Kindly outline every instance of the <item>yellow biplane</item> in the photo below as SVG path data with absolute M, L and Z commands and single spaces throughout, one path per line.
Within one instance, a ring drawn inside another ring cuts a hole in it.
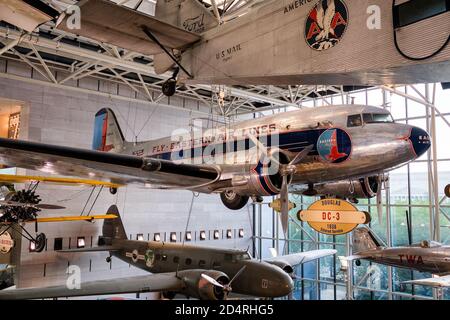
M 50 210 L 65 209 L 65 207 L 56 205 L 40 203 L 41 199 L 35 192 L 40 182 L 72 186 L 79 185 L 94 186 L 88 200 L 88 203 L 93 194 L 96 187 L 100 187 L 99 194 L 105 187 L 109 189 L 110 193 L 115 194 L 122 185 L 113 183 L 87 179 L 60 177 L 34 176 L 22 175 L 0 174 L 0 237 L 10 229 L 16 231 L 26 239 L 34 243 L 34 252 L 40 252 L 44 249 L 46 241 L 46 237 L 44 233 L 38 233 L 38 223 L 62 222 L 73 221 L 91 221 L 105 219 L 114 219 L 118 216 L 109 214 L 103 215 L 91 215 L 90 212 L 84 215 L 84 208 L 81 214 L 76 216 L 38 217 L 38 213 L 42 210 Z M 23 226 L 27 223 L 35 223 L 35 228 L 36 236 L 33 237 Z M 12 185 L 16 183 L 31 183 L 27 189 L 16 191 Z

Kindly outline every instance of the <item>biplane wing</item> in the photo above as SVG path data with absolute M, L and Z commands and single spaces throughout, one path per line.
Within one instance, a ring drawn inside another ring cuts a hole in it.
M 90 221 L 99 220 L 116 219 L 118 215 L 108 214 L 107 215 L 103 215 L 81 216 L 69 216 L 49 217 L 37 218 L 35 219 L 26 221 L 27 223 L 31 223 L 35 222 L 40 223 L 61 222 L 74 221 Z
M 41 182 L 58 184 L 67 185 L 83 185 L 98 186 L 102 186 L 110 188 L 119 188 L 124 185 L 113 183 L 106 181 L 102 181 L 90 179 L 86 179 L 63 177 L 37 176 L 29 175 L 18 175 L 0 174 L 0 182 L 13 183 Z

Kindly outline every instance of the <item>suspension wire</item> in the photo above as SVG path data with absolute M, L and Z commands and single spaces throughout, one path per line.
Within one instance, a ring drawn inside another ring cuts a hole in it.
M 199 196 L 194 193 L 196 192 L 192 192 L 192 196 L 187 219 L 185 230 L 182 243 L 182 248 L 184 247 L 186 238 L 186 234 L 188 229 L 192 213 L 193 205 L 195 198 Z M 180 265 L 180 261 L 178 261 L 176 272 L 176 276 L 178 276 L 179 269 Z
M 95 198 L 89 211 L 87 214 L 88 217 L 90 215 L 92 210 L 98 199 L 104 187 L 105 186 L 101 186 L 100 189 L 97 194 L 96 198 Z
M 87 199 L 85 204 L 80 214 L 80 216 L 82 216 L 92 196 L 96 188 L 96 186 L 93 186 L 93 187 L 89 195 L 88 199 Z

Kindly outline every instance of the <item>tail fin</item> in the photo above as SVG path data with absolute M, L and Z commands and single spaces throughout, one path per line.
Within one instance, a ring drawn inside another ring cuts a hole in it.
M 118 153 L 123 149 L 125 142 L 124 136 L 119 125 L 116 117 L 113 111 L 108 108 L 104 108 L 97 112 L 95 116 L 94 132 L 93 143 L 93 149 L 99 151 L 114 152 Z
M 196 0 L 181 0 L 163 1 L 161 0 L 156 2 L 155 16 L 157 19 L 194 33 L 202 33 L 217 26 L 218 22 L 214 16 L 206 7 Z
M 368 228 L 364 227 L 360 227 L 354 231 L 353 238 L 353 251 L 355 254 L 366 251 L 376 249 L 380 247 L 381 247 L 379 240 L 377 238 Z
M 118 218 L 114 219 L 108 219 L 104 221 L 103 226 L 103 237 L 105 237 L 111 239 L 127 239 L 127 236 L 121 219 L 119 211 L 116 205 L 113 205 L 108 209 L 107 214 L 112 214 L 118 216 Z

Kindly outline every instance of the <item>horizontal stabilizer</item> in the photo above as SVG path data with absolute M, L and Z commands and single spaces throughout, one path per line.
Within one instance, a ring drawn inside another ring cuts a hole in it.
M 99 246 L 101 247 L 84 248 L 72 249 L 58 250 L 55 252 L 62 253 L 78 253 L 97 252 L 105 252 L 116 251 L 120 250 L 120 248 L 113 246 Z
M 115 4 L 111 1 L 97 0 L 85 0 L 78 4 L 81 10 L 81 22 L 79 28 L 74 29 L 70 24 L 70 16 L 65 17 L 58 25 L 57 28 L 105 43 L 111 44 L 121 48 L 148 55 L 151 55 L 163 52 L 159 45 L 151 41 L 143 31 L 143 27 L 151 31 L 152 33 L 164 47 L 171 49 L 181 49 L 186 48 L 200 39 L 199 35 L 189 32 L 167 23 L 158 20 L 153 17 L 131 9 Z

